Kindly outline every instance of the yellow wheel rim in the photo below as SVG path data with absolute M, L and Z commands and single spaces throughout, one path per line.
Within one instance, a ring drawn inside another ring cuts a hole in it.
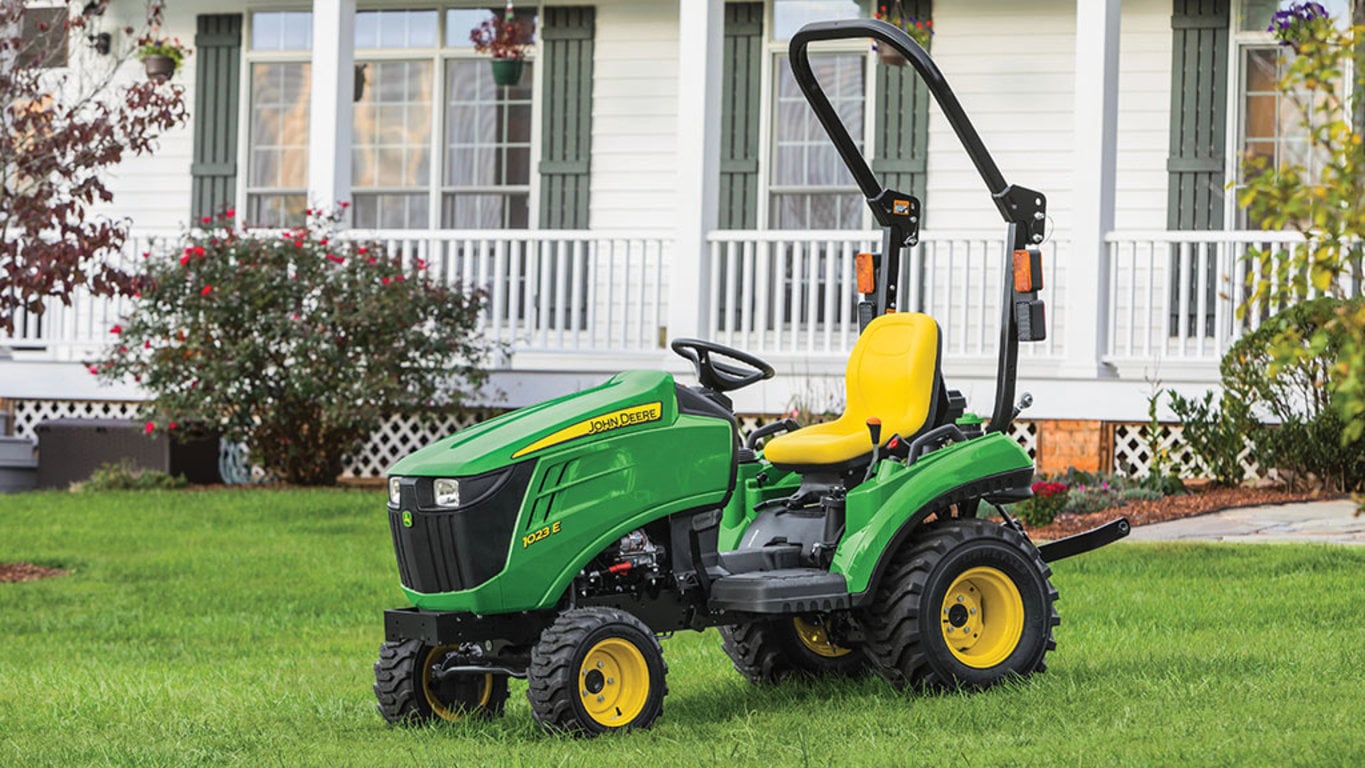
M 630 724 L 643 710 L 648 699 L 652 682 L 644 656 L 634 644 L 622 638 L 614 637 L 600 641 L 589 650 L 581 664 L 578 676 L 578 686 L 581 703 L 586 714 L 598 724 L 609 727 L 621 727 Z
M 493 689 L 493 673 L 482 675 L 481 685 L 473 701 L 443 701 L 435 687 L 433 676 L 433 667 L 441 661 L 448 652 L 459 650 L 457 646 L 442 646 L 433 648 L 427 654 L 422 665 L 422 690 L 426 702 L 436 716 L 446 721 L 457 721 L 470 712 L 485 708 L 490 702 Z
M 944 641 L 955 658 L 967 666 L 980 669 L 993 667 L 1005 661 L 1019 644 L 1024 624 L 1024 606 L 1018 587 L 1006 574 L 992 567 L 975 567 L 960 574 L 952 583 L 945 596 L 940 617 Z
M 834 643 L 829 639 L 827 631 L 822 624 L 806 622 L 802 617 L 793 617 L 793 626 L 797 636 L 804 647 L 820 656 L 828 658 L 838 658 L 851 653 L 852 649 L 840 646 Z

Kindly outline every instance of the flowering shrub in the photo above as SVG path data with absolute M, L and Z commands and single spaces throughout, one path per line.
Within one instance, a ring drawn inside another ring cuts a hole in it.
M 489 350 L 474 334 L 483 294 L 431 279 L 422 260 L 407 265 L 365 245 L 333 240 L 336 216 L 312 212 L 307 226 L 272 235 L 243 234 L 231 228 L 232 210 L 221 219 L 203 221 L 204 229 L 187 234 L 179 258 L 161 259 L 145 254 L 133 313 L 111 329 L 114 340 L 104 359 L 90 368 L 106 380 L 133 378 L 154 397 L 147 407 L 148 431 L 198 423 L 247 444 L 251 458 L 287 482 L 310 485 L 334 484 L 344 457 L 387 416 L 402 409 L 452 409 L 487 377 L 479 367 Z
M 1070 491 L 1067 485 L 1057 482 L 1039 481 L 1032 484 L 1033 497 L 1015 505 L 1015 512 L 1023 521 L 1032 527 L 1042 527 L 1051 523 L 1066 504 Z

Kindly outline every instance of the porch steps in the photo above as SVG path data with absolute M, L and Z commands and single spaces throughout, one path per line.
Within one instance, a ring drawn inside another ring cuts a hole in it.
M 9 414 L 0 410 L 0 493 L 18 492 L 33 489 L 36 484 L 37 468 L 36 443 L 30 439 L 9 436 Z

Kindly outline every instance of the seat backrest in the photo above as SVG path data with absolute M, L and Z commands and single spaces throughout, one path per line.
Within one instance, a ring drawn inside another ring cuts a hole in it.
M 846 404 L 843 418 L 861 424 L 872 416 L 881 419 L 883 442 L 895 433 L 907 438 L 922 430 L 932 415 L 940 377 L 940 332 L 937 322 L 930 316 L 920 313 L 894 313 L 877 317 L 868 324 L 855 345 L 846 368 Z

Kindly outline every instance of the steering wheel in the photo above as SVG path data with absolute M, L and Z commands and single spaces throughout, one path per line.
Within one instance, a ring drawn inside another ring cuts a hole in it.
M 723 393 L 741 388 L 760 381 L 772 378 L 775 374 L 773 367 L 765 361 L 741 351 L 715 343 L 693 338 L 677 338 L 669 345 L 673 351 L 696 366 L 699 381 L 704 388 Z M 744 365 L 740 366 L 713 360 L 712 355 L 731 359 Z

